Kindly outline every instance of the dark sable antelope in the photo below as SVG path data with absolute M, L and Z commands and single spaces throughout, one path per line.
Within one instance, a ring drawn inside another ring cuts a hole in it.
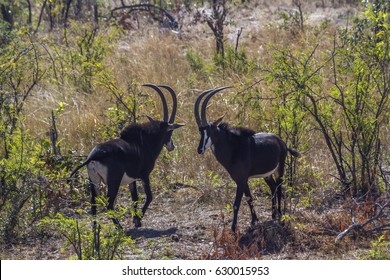
M 237 185 L 236 196 L 234 204 L 234 216 L 232 226 L 233 233 L 236 229 L 237 217 L 243 194 L 245 196 L 251 212 L 252 225 L 258 220 L 253 206 L 253 202 L 248 183 L 248 179 L 253 178 L 264 178 L 271 190 L 272 194 L 272 216 L 274 220 L 277 214 L 281 215 L 282 180 L 287 153 L 289 152 L 294 156 L 299 156 L 298 152 L 293 149 L 287 148 L 286 144 L 277 135 L 270 133 L 255 133 L 252 129 L 241 127 L 234 127 L 222 121 L 222 117 L 214 122 L 207 122 L 206 111 L 207 105 L 211 97 L 218 92 L 229 87 L 221 87 L 202 92 L 196 99 L 194 109 L 195 118 L 198 126 L 201 137 L 197 153 L 202 154 L 210 147 L 218 162 L 225 168 Z M 205 97 L 201 108 L 201 112 L 199 115 L 199 107 L 203 97 Z M 276 195 L 278 205 L 276 209 Z
M 149 122 L 141 124 L 135 124 L 125 127 L 118 138 L 96 145 L 89 154 L 85 162 L 75 168 L 71 175 L 71 178 L 82 166 L 87 166 L 88 175 L 90 180 L 92 215 L 96 216 L 96 197 L 98 194 L 98 187 L 101 182 L 107 185 L 108 209 L 113 210 L 116 197 L 120 186 L 125 185 L 129 185 L 129 187 L 135 210 L 137 209 L 138 195 L 136 185 L 136 180 L 142 180 L 146 196 L 146 200 L 142 209 L 142 216 L 135 215 L 133 221 L 136 227 L 141 227 L 141 219 L 152 200 L 152 195 L 149 178 L 149 175 L 153 169 L 157 158 L 164 145 L 169 152 L 175 148 L 172 139 L 172 134 L 173 130 L 183 125 L 174 123 L 177 107 L 177 102 L 176 95 L 173 89 L 165 85 L 143 84 L 153 89 L 158 93 L 162 101 L 163 109 L 163 121 L 158 121 L 148 117 Z M 167 103 L 163 93 L 160 88 L 164 88 L 170 93 L 173 100 L 172 110 L 169 120 Z M 113 217 L 113 222 L 120 227 L 119 220 Z

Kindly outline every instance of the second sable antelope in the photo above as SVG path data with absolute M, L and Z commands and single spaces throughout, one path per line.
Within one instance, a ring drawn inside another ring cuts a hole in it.
M 140 216 L 135 215 L 133 219 L 135 227 L 140 227 L 142 218 L 152 200 L 152 194 L 150 185 L 149 176 L 154 167 L 157 158 L 164 145 L 169 152 L 175 148 L 172 139 L 172 131 L 183 125 L 174 123 L 177 107 L 177 100 L 175 92 L 171 87 L 164 85 L 157 86 L 153 84 L 143 84 L 153 89 L 158 93 L 162 101 L 163 109 L 163 121 L 158 121 L 148 117 L 149 122 L 141 124 L 135 124 L 125 127 L 118 138 L 96 145 L 89 154 L 85 162 L 75 168 L 71 175 L 71 178 L 82 166 L 86 166 L 90 180 L 92 216 L 96 216 L 96 197 L 98 194 L 98 187 L 102 181 L 107 187 L 108 205 L 108 210 L 114 210 L 114 203 L 120 186 L 128 184 L 134 204 L 134 208 L 137 209 L 138 195 L 136 184 L 136 180 L 142 180 L 146 196 L 146 200 Z M 173 100 L 172 110 L 169 120 L 167 103 L 163 93 L 160 88 L 168 90 Z M 113 218 L 113 222 L 121 227 L 118 219 Z
M 283 140 L 278 136 L 272 133 L 257 133 L 248 128 L 242 127 L 234 127 L 222 121 L 222 117 L 213 122 L 208 122 L 206 114 L 207 105 L 211 97 L 220 91 L 230 87 L 221 87 L 202 92 L 196 99 L 194 107 L 195 118 L 198 126 L 201 138 L 198 148 L 198 153 L 202 154 L 210 147 L 218 162 L 224 167 L 235 182 L 237 186 L 232 227 L 234 233 L 236 229 L 237 217 L 243 195 L 245 195 L 251 214 L 251 223 L 254 224 L 258 219 L 253 206 L 253 199 L 250 192 L 248 181 L 251 178 L 264 178 L 271 190 L 272 196 L 272 219 L 276 218 L 277 215 L 281 216 L 281 208 L 282 186 L 286 156 L 289 151 L 294 156 L 299 156 L 299 153 L 294 149 L 288 148 Z M 199 112 L 200 101 L 205 97 L 201 107 L 201 112 Z

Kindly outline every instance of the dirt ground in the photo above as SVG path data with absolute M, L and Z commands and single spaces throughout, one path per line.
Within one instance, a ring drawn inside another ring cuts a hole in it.
M 250 226 L 250 215 L 245 201 L 242 202 L 238 218 L 239 235 L 236 240 L 230 230 L 233 214 L 225 205 L 234 201 L 234 185 L 230 184 L 205 193 L 200 189 L 188 186 L 179 186 L 162 190 L 153 190 L 155 197 L 142 221 L 142 228 L 134 228 L 130 214 L 120 221 L 127 235 L 135 241 L 135 248 L 129 246 L 120 256 L 124 259 L 171 259 L 251 259 L 255 258 L 262 259 L 356 259 L 369 250 L 369 241 L 350 242 L 351 240 L 337 244 L 333 241 L 340 231 L 334 227 L 337 222 L 332 222 L 342 210 L 337 206 L 322 213 L 296 209 L 290 214 L 295 219 L 294 223 L 271 221 L 271 199 L 254 186 L 251 187 L 255 202 L 255 209 L 260 221 L 254 226 Z M 52 236 L 43 240 L 36 238 L 26 239 L 22 242 L 6 248 L 2 248 L 2 259 L 67 259 L 77 257 L 72 247 L 64 247 L 65 240 Z M 121 188 L 117 204 L 126 207 L 131 202 L 125 188 Z M 111 220 L 104 218 L 103 222 L 110 224 Z M 105 210 L 97 208 L 99 212 L 105 215 Z

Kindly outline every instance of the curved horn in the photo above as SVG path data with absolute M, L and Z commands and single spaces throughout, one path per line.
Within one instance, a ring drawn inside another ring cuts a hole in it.
M 224 86 L 226 87 L 222 87 L 214 89 L 208 94 L 202 104 L 201 113 L 201 119 L 203 123 L 207 124 L 206 112 L 207 104 L 213 95 L 220 91 L 225 89 L 227 88 L 231 88 L 231 86 Z
M 153 84 L 142 84 L 142 86 L 146 86 L 151 88 L 155 90 L 159 95 L 162 101 L 163 109 L 163 120 L 164 122 L 168 122 L 168 110 L 167 103 L 165 97 L 163 93 L 159 87 Z
M 170 86 L 166 85 L 159 85 L 159 87 L 166 88 L 164 89 L 168 90 L 171 95 L 172 99 L 172 111 L 169 119 L 169 123 L 174 123 L 175 118 L 177 110 L 177 97 L 175 92 Z
M 199 95 L 197 97 L 195 101 L 194 110 L 195 119 L 198 126 L 199 127 L 205 126 L 207 125 L 207 121 L 206 120 L 203 122 L 200 117 L 199 110 L 199 106 L 202 98 L 206 95 L 216 89 L 211 89 L 203 92 Z

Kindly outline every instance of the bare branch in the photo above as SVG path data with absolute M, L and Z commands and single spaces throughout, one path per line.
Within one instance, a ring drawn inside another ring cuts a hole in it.
M 379 212 L 373 217 L 367 220 L 366 222 L 362 223 L 354 223 L 345 230 L 338 235 L 335 240 L 336 243 L 340 241 L 345 237 L 352 231 L 360 230 L 364 232 L 366 234 L 371 233 L 375 233 L 380 232 L 390 227 L 390 222 L 388 222 L 384 224 L 379 225 L 367 230 L 363 229 L 368 225 L 369 225 L 375 221 L 377 221 L 384 216 L 384 212 L 385 208 L 390 207 L 390 200 L 389 200 L 383 205 L 381 205 L 377 203 L 375 205 L 379 208 L 380 208 Z

